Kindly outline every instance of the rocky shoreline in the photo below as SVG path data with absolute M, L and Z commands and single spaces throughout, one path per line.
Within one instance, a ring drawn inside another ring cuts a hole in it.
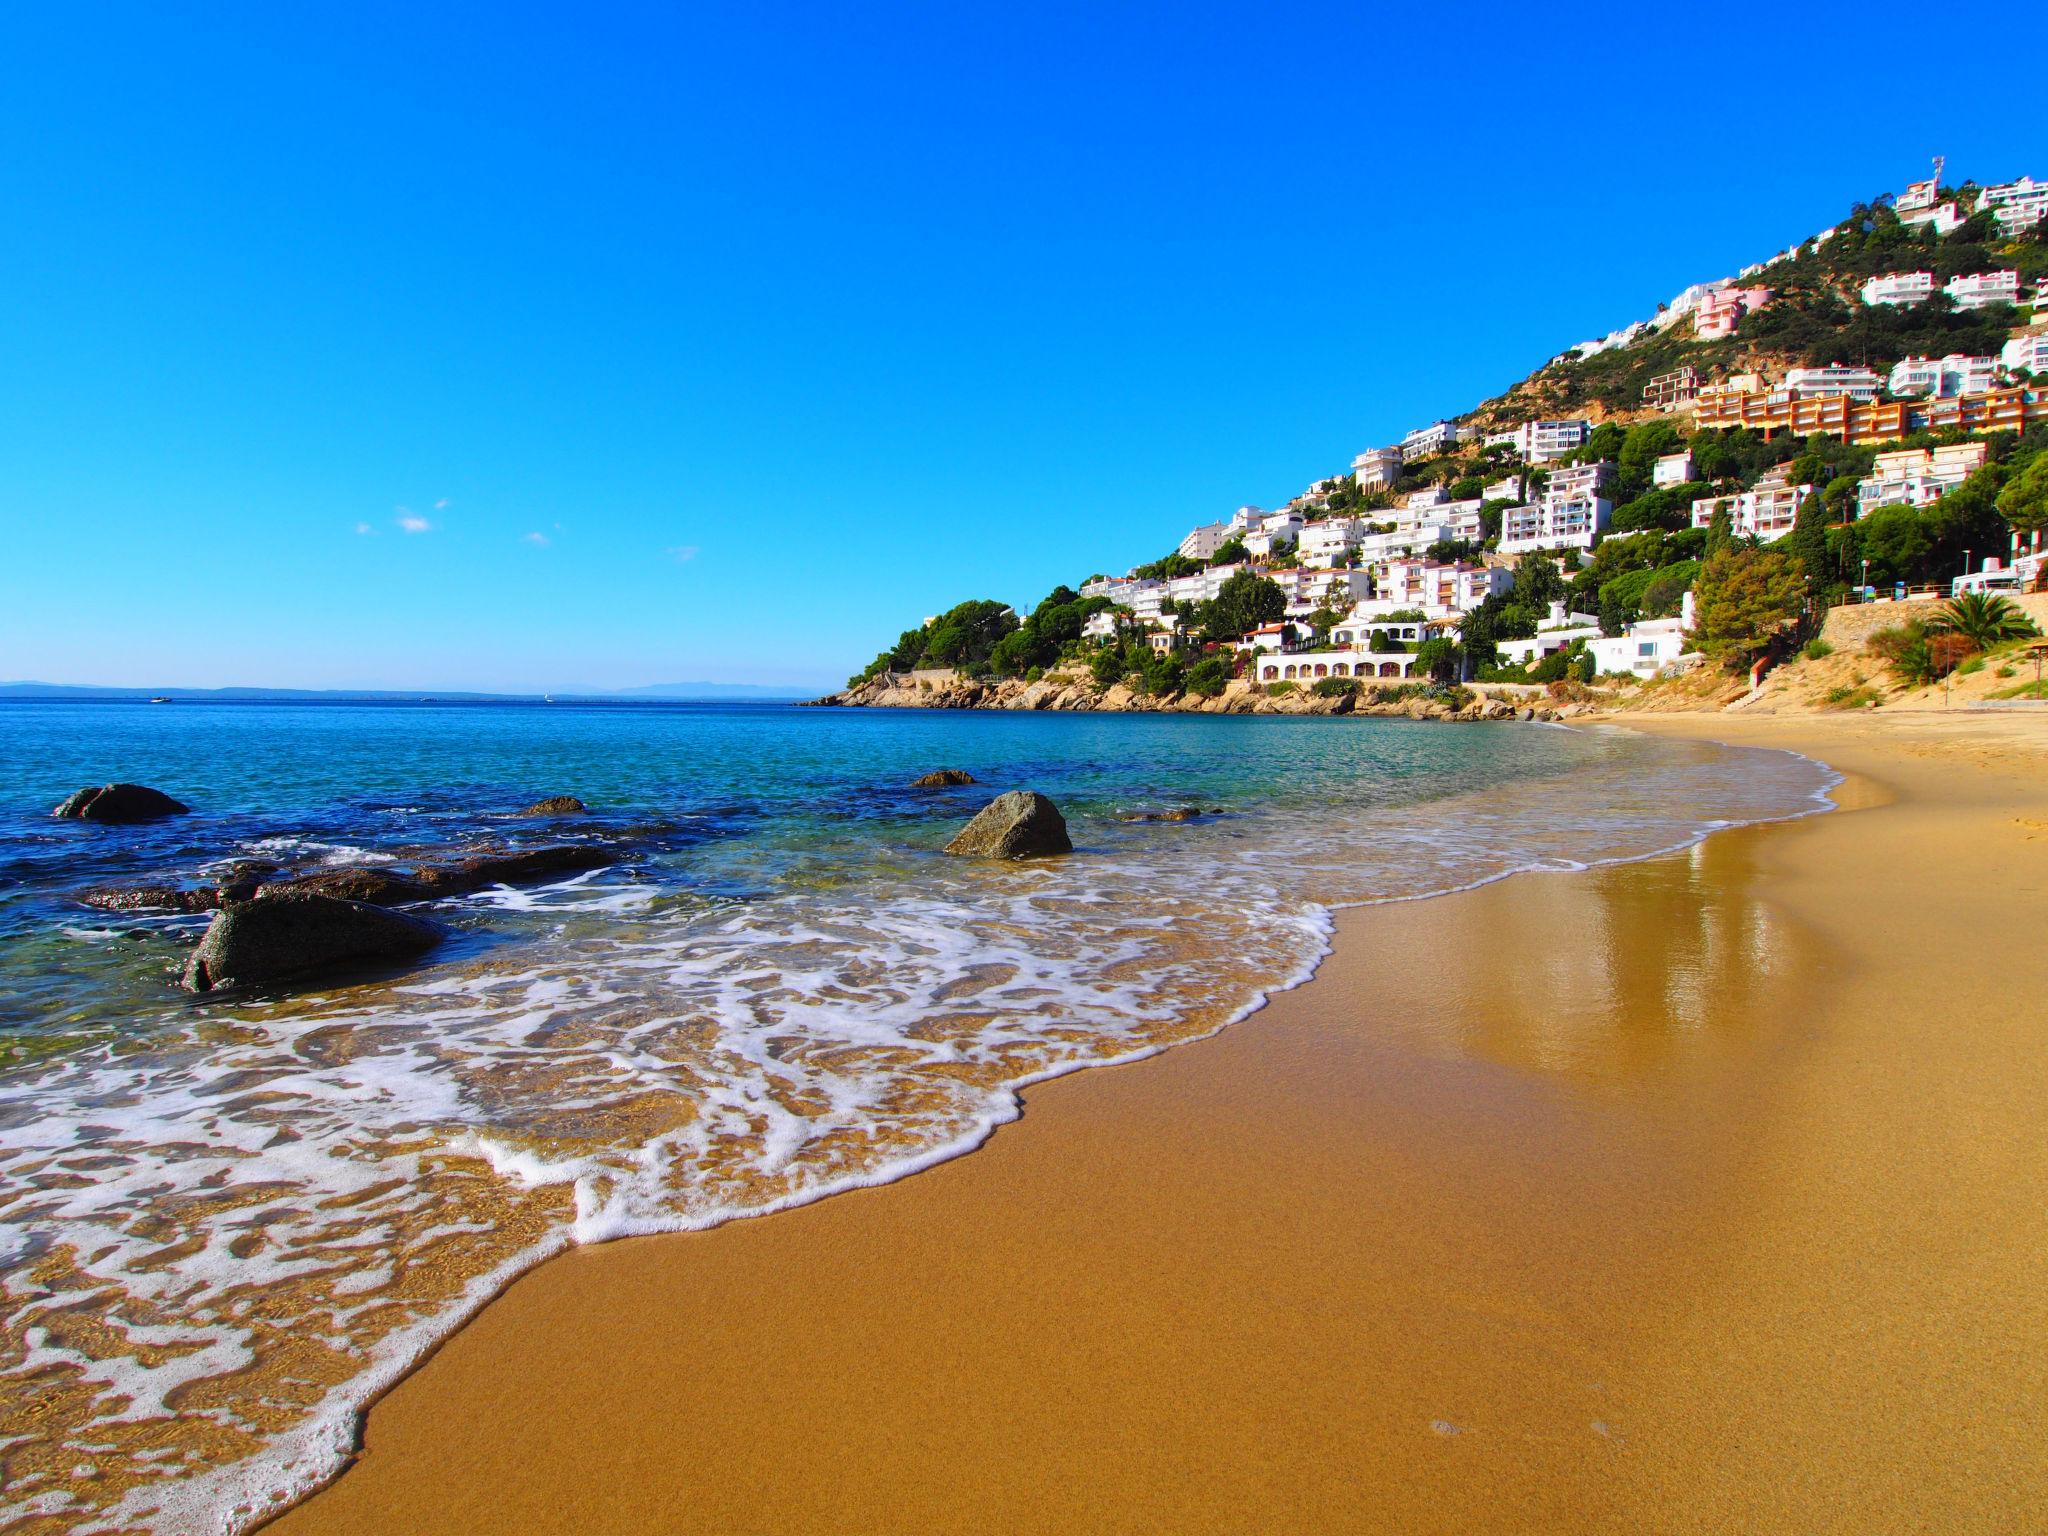
M 1140 693 L 1121 683 L 1102 688 L 1084 671 L 1054 671 L 1034 681 L 1015 678 L 968 678 L 954 672 L 881 673 L 864 683 L 811 702 L 814 707 L 853 707 L 1346 716 L 1463 722 L 1567 719 L 1596 711 L 1584 703 L 1559 704 L 1539 692 L 1521 699 L 1466 686 L 1436 687 L 1410 683 L 1387 687 L 1365 686 L 1326 697 L 1305 686 L 1275 693 L 1270 686 L 1235 679 L 1218 695 L 1207 697 L 1187 692 L 1170 695 Z

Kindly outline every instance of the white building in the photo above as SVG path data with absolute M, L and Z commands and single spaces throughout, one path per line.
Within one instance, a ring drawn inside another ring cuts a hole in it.
M 1694 466 L 1690 449 L 1662 456 L 1655 460 L 1652 471 L 1652 487 L 1661 488 L 1686 483 L 1691 480 Z
M 1489 434 L 1485 440 L 1487 446 L 1511 446 L 1518 457 L 1530 463 L 1553 462 L 1569 455 L 1583 445 L 1591 429 L 1590 423 L 1583 420 L 1540 420 L 1521 423 L 1513 428 Z
M 2017 305 L 2020 301 L 2019 277 L 2016 271 L 2007 270 L 1956 277 L 1947 284 L 1944 290 L 1958 309 L 1971 310 L 2002 304 Z
M 1679 660 L 1686 650 L 1687 619 L 1680 617 L 1640 621 L 1629 625 L 1622 636 L 1596 638 L 1589 642 L 1596 674 L 1630 674 L 1638 676 L 1653 676 Z M 1686 597 L 1689 608 L 1691 595 L 1688 591 Z
M 1359 491 L 1391 490 L 1401 475 L 1404 463 L 1404 453 L 1400 446 L 1365 451 L 1353 460 L 1354 479 Z
M 1374 653 L 1366 649 L 1355 648 L 1299 654 L 1261 654 L 1254 663 L 1258 682 L 1269 683 L 1282 681 L 1310 683 L 1327 677 L 1371 679 L 1382 682 L 1396 683 L 1410 677 L 1416 662 L 1415 654 L 1407 652 Z
M 1788 470 L 1782 465 L 1765 476 L 1753 489 L 1727 496 L 1700 498 L 1693 502 L 1693 527 L 1709 528 L 1716 514 L 1724 507 L 1730 512 L 1733 532 L 1739 537 L 1753 537 L 1766 542 L 1779 539 L 1792 529 L 1800 507 L 1813 491 L 1809 486 L 1788 484 Z
M 1297 558 L 1305 565 L 1325 569 L 1345 563 L 1356 548 L 1362 531 L 1361 521 L 1353 518 L 1338 517 L 1317 520 L 1303 524 L 1296 544 Z
M 1843 396 L 1860 401 L 1874 400 L 1884 381 L 1871 370 L 1831 364 L 1817 367 L 1799 367 L 1788 370 L 1783 384 L 1775 397 L 1797 399 Z
M 1554 471 L 1538 503 L 1504 509 L 1498 548 L 1503 555 L 1533 550 L 1573 548 L 1590 550 L 1609 524 L 1613 504 L 1602 493 L 1614 466 L 1606 462 L 1567 467 Z
M 1467 612 L 1498 591 L 1503 592 L 1512 588 L 1513 574 L 1505 568 L 1424 560 L 1390 561 L 1380 578 L 1378 594 L 1371 607 L 1375 611 L 1355 610 L 1353 617 L 1362 621 L 1395 611 L 1415 609 L 1434 619 Z
M 1935 206 L 1939 195 L 1938 176 L 1921 182 L 1912 183 L 1894 199 L 1893 212 L 1901 216 L 1930 209 Z
M 1091 615 L 1083 624 L 1082 635 L 1085 639 L 1105 640 L 1113 638 L 1116 630 L 1117 618 L 1112 610 L 1103 610 Z
M 1440 454 L 1461 441 L 1460 429 L 1454 422 L 1439 420 L 1426 427 L 1413 430 L 1406 434 L 1399 446 L 1405 461 Z
M 1482 503 L 1498 501 L 1519 501 L 1524 493 L 1524 477 L 1520 474 L 1515 474 L 1483 486 L 1480 498 Z
M 1989 357 L 1972 357 L 1957 353 L 1935 360 L 1917 357 L 1903 359 L 1891 369 L 1887 387 L 1893 396 L 1931 396 L 1937 398 L 1954 398 L 1961 395 L 1985 393 L 1995 386 L 2000 360 Z
M 2039 379 L 2048 378 L 2048 331 L 2037 330 L 2007 342 L 2002 349 L 2000 362 L 2008 370 L 2025 370 Z
M 1950 201 L 1924 209 L 1899 214 L 1900 222 L 1910 227 L 1931 226 L 1937 235 L 1945 237 L 1967 221 L 1954 202 Z
M 1205 560 L 1211 558 L 1222 545 L 1237 532 L 1230 523 L 1218 522 L 1193 528 L 1178 545 L 1177 552 L 1185 558 Z
M 1980 207 L 1989 207 L 2003 234 L 2010 236 L 2030 228 L 2048 215 L 2048 183 L 2040 183 L 2027 176 L 2014 182 L 1986 187 L 1981 196 Z
M 1876 455 L 1871 475 L 1861 480 L 1858 487 L 1858 516 L 1863 516 L 1883 505 L 1926 506 L 1959 486 L 1986 463 L 1987 449 L 1983 442 L 1964 442 L 1935 448 L 1900 450 Z
M 1566 650 L 1576 641 L 1597 639 L 1602 633 L 1597 615 L 1568 613 L 1563 602 L 1554 600 L 1535 637 L 1504 640 L 1496 642 L 1497 657 L 1502 665 L 1524 666 L 1560 650 Z
M 1931 297 L 1935 289 L 1934 276 L 1926 271 L 1875 276 L 1862 285 L 1861 300 L 1867 305 L 1887 304 L 1902 305 L 1916 305 Z

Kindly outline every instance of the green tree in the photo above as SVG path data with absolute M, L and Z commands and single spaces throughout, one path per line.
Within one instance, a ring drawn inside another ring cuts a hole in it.
M 1435 680 L 1441 682 L 1458 682 L 1464 654 L 1457 642 L 1445 636 L 1438 636 L 1423 641 L 1417 648 L 1415 666 L 1417 670 L 1425 671 Z
M 1242 569 L 1226 579 L 1219 588 L 1216 598 L 1202 607 L 1199 618 L 1199 627 L 1202 638 L 1210 640 L 1233 639 L 1284 616 L 1287 604 L 1285 593 L 1277 583 Z
M 2036 453 L 2026 465 L 2010 477 L 1995 499 L 1998 512 L 2012 529 L 2025 533 L 2037 533 L 2048 526 L 2048 450 Z
M 1747 666 L 1783 629 L 1798 619 L 1804 604 L 1804 577 L 1796 561 L 1780 549 L 1729 547 L 1708 556 L 1695 587 L 1699 643 L 1704 652 L 1722 657 L 1732 666 Z

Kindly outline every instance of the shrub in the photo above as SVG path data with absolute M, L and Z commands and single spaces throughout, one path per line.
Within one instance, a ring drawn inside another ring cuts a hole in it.
M 1186 691 L 1201 697 L 1213 697 L 1223 692 L 1232 675 L 1232 664 L 1229 658 L 1220 655 L 1207 657 L 1190 668 L 1186 675 Z
M 1281 680 L 1264 685 L 1268 696 L 1279 697 L 1289 695 L 1297 691 L 1297 684 L 1291 680 Z
M 1802 651 L 1807 659 L 1817 661 L 1825 658 L 1833 653 L 1834 647 L 1823 638 L 1816 636 L 1808 641 Z
M 1360 685 L 1357 679 L 1348 677 L 1326 677 L 1315 681 L 1311 690 L 1317 697 L 1334 698 L 1353 695 L 1358 692 Z
M 1830 689 L 1823 697 L 1822 702 L 1825 707 L 1836 709 L 1876 707 L 1882 702 L 1876 691 L 1864 685 L 1843 685 Z

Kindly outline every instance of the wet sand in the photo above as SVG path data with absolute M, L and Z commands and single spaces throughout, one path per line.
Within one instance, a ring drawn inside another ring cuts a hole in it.
M 268 1529 L 277 1533 L 916 1531 L 2021 1530 L 2048 1505 L 2048 1012 L 2039 975 L 2048 897 L 2048 719 L 1976 716 L 1857 719 L 1660 718 L 1644 728 L 1799 748 L 1848 772 L 1838 814 L 1719 835 L 1692 852 L 1587 874 L 1523 876 L 1459 896 L 1348 913 L 1318 979 L 1213 1040 L 1030 1089 L 1025 1117 L 976 1153 L 901 1183 L 713 1231 L 582 1249 L 528 1274 L 372 1411 L 356 1466 Z

